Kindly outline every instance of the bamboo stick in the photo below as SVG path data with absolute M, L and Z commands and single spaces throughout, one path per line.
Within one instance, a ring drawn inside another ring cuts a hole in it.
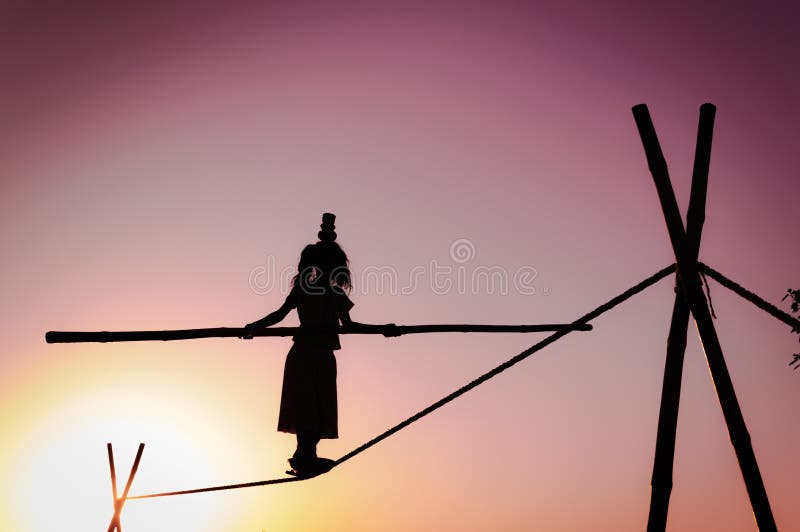
M 45 336 L 48 343 L 106 342 L 149 341 L 155 340 L 166 341 L 218 337 L 236 337 L 240 338 L 263 337 L 308 336 L 323 334 L 331 334 L 331 332 L 317 331 L 299 327 L 280 327 L 264 328 L 248 331 L 243 328 L 222 328 L 212 328 L 169 330 L 124 331 L 98 331 L 90 332 L 68 331 L 48 331 Z M 332 332 L 340 334 L 382 334 L 388 336 L 399 336 L 409 334 L 452 332 L 475 333 L 523 333 L 557 331 L 570 324 L 508 325 L 458 324 L 388 325 L 368 325 L 348 328 L 342 327 Z M 574 330 L 587 331 L 592 329 L 591 324 L 577 326 Z

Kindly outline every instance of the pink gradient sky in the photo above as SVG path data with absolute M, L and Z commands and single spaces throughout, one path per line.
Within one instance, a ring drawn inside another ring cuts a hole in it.
M 279 268 L 295 265 L 301 247 L 314 238 L 322 211 L 336 212 L 338 232 L 357 276 L 371 266 L 393 267 L 403 284 L 415 266 L 456 265 L 448 252 L 453 241 L 468 238 L 477 253 L 463 267 L 536 268 L 536 294 L 434 293 L 426 279 L 408 295 L 354 289 L 354 320 L 379 323 L 523 323 L 570 321 L 674 260 L 629 107 L 649 104 L 682 209 L 687 205 L 699 105 L 709 100 L 718 107 L 701 259 L 777 304 L 788 286 L 797 286 L 798 105 L 796 8 L 787 2 L 731 8 L 727 3 L 671 4 L 565 2 L 547 7 L 521 6 L 441 8 L 313 6 L 282 8 L 231 3 L 188 8 L 174 2 L 118 8 L 97 1 L 78 8 L 6 7 L 2 22 L 0 121 L 3 347 L 0 364 L 0 467 L 9 472 L 0 490 L 1 530 L 83 530 L 103 527 L 111 513 L 104 443 L 114 441 L 124 471 L 139 440 L 148 443 L 132 493 L 280 477 L 292 438 L 275 432 L 282 366 L 289 340 L 204 340 L 169 344 L 45 345 L 43 331 L 238 326 L 263 315 L 283 301 L 280 288 L 257 294 L 247 278 L 271 256 Z M 168 530 L 178 522 L 197 530 L 641 530 L 646 520 L 665 343 L 673 295 L 671 278 L 596 321 L 594 332 L 572 335 L 321 479 L 296 485 L 130 503 L 125 510 L 125 530 Z M 339 359 L 341 439 L 322 443 L 321 452 L 334 458 L 539 340 L 539 336 L 422 335 L 395 339 L 345 337 Z M 800 530 L 797 498 L 800 376 L 785 365 L 799 346 L 787 328 L 712 282 L 717 326 L 779 527 Z M 689 330 L 669 530 L 740 531 L 755 528 L 745 491 L 694 330 Z

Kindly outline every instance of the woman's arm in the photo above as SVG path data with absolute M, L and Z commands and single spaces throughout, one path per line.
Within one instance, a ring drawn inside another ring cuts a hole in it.
M 398 336 L 397 330 L 397 326 L 393 323 L 383 325 L 365 324 L 353 321 L 349 315 L 349 311 L 345 311 L 340 318 L 343 327 L 347 328 L 354 331 L 360 329 L 364 330 L 369 329 L 379 329 L 386 337 Z
M 371 327 L 371 325 L 361 323 L 353 321 L 350 316 L 349 311 L 344 311 L 340 318 L 341 324 L 345 327 L 352 329 L 356 329 L 360 327 Z
M 293 303 L 287 298 L 283 305 L 275 311 L 260 319 L 246 325 L 244 329 L 254 329 L 268 327 L 273 325 L 283 320 L 294 307 Z

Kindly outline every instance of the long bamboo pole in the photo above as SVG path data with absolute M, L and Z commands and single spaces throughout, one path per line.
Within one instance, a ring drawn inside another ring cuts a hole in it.
M 669 503 L 673 482 L 673 466 L 683 367 L 690 311 L 682 290 L 677 285 L 667 343 L 667 349 L 660 407 L 651 487 L 652 487 L 647 530 L 651 532 L 664 532 L 666 525 Z M 687 216 L 687 236 L 690 260 L 697 261 L 705 215 L 708 175 L 715 109 L 711 103 L 701 105 L 690 198 Z
M 260 337 L 309 336 L 331 333 L 311 330 L 299 327 L 280 327 L 264 328 L 248 331 L 243 328 L 222 328 L 212 328 L 169 330 L 124 331 L 101 331 L 89 332 L 67 331 L 48 331 L 45 336 L 47 343 L 109 342 L 146 341 L 158 340 L 166 341 L 218 337 L 236 337 L 241 338 Z M 366 325 L 358 327 L 342 327 L 333 332 L 340 334 L 382 334 L 388 336 L 399 336 L 409 334 L 454 332 L 471 333 L 523 333 L 557 331 L 570 324 L 502 325 L 468 324 L 427 324 L 425 325 Z M 592 330 L 592 325 L 578 325 L 572 330 L 587 331 Z
M 634 117 L 645 149 L 649 166 L 658 194 L 677 264 L 679 283 L 687 298 L 688 304 L 695 321 L 728 430 L 741 470 L 751 503 L 757 525 L 760 530 L 772 531 L 777 529 L 747 428 L 740 408 L 709 309 L 704 295 L 696 261 L 692 260 L 683 224 L 669 177 L 666 164 L 647 107 L 642 104 L 633 108 Z

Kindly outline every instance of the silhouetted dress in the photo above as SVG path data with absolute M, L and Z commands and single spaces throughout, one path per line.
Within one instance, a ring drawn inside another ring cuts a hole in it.
M 341 348 L 337 332 L 339 319 L 353 307 L 352 301 L 342 291 L 318 287 L 314 290 L 304 290 L 295 286 L 287 297 L 287 302 L 297 310 L 301 328 L 324 333 L 311 336 L 295 336 L 285 364 L 278 427 L 278 431 L 290 433 L 306 432 L 315 434 L 322 438 L 338 438 L 337 392 L 336 385 L 336 361 L 333 351 Z

